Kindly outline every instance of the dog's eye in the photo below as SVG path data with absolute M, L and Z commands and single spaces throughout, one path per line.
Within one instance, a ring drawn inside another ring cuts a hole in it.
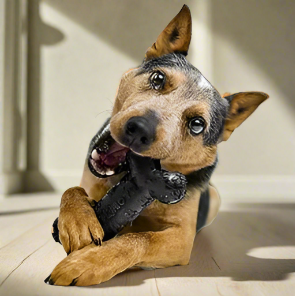
M 154 89 L 159 90 L 163 88 L 165 83 L 166 78 L 165 77 L 164 73 L 160 72 L 161 71 L 157 71 L 153 73 L 152 74 L 150 77 L 150 81 L 151 85 Z
M 205 125 L 205 122 L 203 118 L 201 117 L 194 117 L 196 118 L 192 118 L 189 122 L 189 128 L 191 132 L 193 135 L 197 135 L 201 133 L 204 129 Z

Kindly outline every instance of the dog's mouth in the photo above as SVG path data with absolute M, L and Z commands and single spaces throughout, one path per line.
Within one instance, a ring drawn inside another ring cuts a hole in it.
M 91 141 L 88 152 L 88 165 L 89 169 L 93 175 L 100 178 L 104 178 L 119 174 L 120 173 L 127 170 L 128 166 L 126 162 L 126 154 L 129 150 L 129 148 L 123 146 L 114 140 L 110 132 L 110 117 L 102 127 L 93 138 Z
M 129 150 L 129 148 L 123 146 L 113 140 L 112 143 L 107 142 L 103 143 L 102 147 L 95 147 L 89 156 L 89 167 L 92 173 L 98 177 L 108 177 L 113 175 L 118 174 L 126 169 L 126 154 Z

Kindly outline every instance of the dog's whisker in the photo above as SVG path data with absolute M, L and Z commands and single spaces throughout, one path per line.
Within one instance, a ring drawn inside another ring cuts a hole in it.
M 97 117 L 98 116 L 105 112 L 111 113 L 113 111 L 111 110 L 105 110 L 103 111 L 102 111 L 95 116 L 96 119 Z

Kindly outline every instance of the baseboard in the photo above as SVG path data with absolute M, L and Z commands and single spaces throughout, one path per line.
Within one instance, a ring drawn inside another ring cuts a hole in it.
M 217 189 L 223 201 L 252 203 L 267 202 L 279 202 L 283 203 L 290 202 L 295 202 L 295 175 L 288 175 L 284 176 L 280 175 L 253 175 L 249 176 L 245 175 L 227 175 L 223 176 L 217 175 L 212 177 L 212 182 Z M 25 176 L 19 173 L 19 174 L 0 175 L 0 181 L 2 185 L 4 181 L 5 186 L 0 185 L 1 190 L 6 189 L 6 194 L 20 192 L 21 185 L 21 181 L 24 180 L 26 192 L 45 191 L 51 191 L 62 192 L 71 187 L 79 185 L 81 179 L 82 171 L 71 171 L 67 170 L 61 171 L 55 171 L 50 171 L 42 172 L 32 171 L 26 172 Z
M 0 196 L 3 197 L 3 196 L 12 194 L 19 193 L 23 191 L 23 172 L 13 172 L 9 173 L 4 173 L 0 174 Z
M 82 174 L 82 171 L 72 171 L 64 170 L 62 171 L 46 171 L 42 172 L 38 171 L 30 171 L 26 172 L 25 181 L 25 191 L 27 192 L 50 191 L 63 192 L 69 188 L 75 186 L 79 186 Z
M 225 201 L 248 202 L 295 202 L 295 175 L 288 175 L 284 176 L 278 175 L 254 175 L 249 176 L 245 175 L 229 175 L 221 176 L 217 175 L 212 177 L 212 182 L 216 187 L 221 196 L 221 199 Z M 55 190 L 63 192 L 70 187 L 79 185 L 82 173 L 77 171 L 51 171 L 46 174 L 48 180 L 51 183 Z
M 237 202 L 249 202 L 253 203 L 258 202 L 295 202 L 295 175 L 259 175 L 255 176 L 239 175 L 240 176 L 234 175 L 219 176 L 217 175 L 212 177 L 212 182 L 219 192 L 222 200 Z
M 81 181 L 82 171 L 47 171 L 43 172 L 36 170 L 29 170 L 31 171 L 20 172 L 6 173 L 0 174 L 0 200 L 4 197 L 10 196 L 19 193 L 49 192 L 55 192 L 60 193 L 71 187 L 80 185 L 80 179 Z

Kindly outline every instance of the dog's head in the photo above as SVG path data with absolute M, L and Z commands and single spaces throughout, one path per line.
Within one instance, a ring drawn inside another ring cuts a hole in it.
M 121 80 L 113 110 L 110 126 L 112 135 L 116 141 L 142 155 L 161 159 L 163 164 L 170 169 L 188 173 L 209 165 L 215 161 L 218 143 L 229 138 L 232 132 L 268 97 L 265 93 L 257 92 L 238 93 L 222 98 L 219 93 L 196 68 L 189 63 L 186 58 L 191 38 L 191 15 L 188 7 L 184 6 L 177 16 L 173 19 L 159 36 L 156 42 L 147 50 L 144 61 L 141 66 L 125 73 Z
M 187 174 L 191 172 L 210 165 L 215 162 L 218 143 L 228 139 L 232 132 L 269 96 L 264 93 L 258 92 L 245 92 L 223 97 L 197 69 L 187 61 L 186 57 L 191 39 L 191 17 L 189 8 L 185 5 L 159 36 L 156 41 L 147 51 L 143 63 L 137 68 L 129 70 L 122 77 L 117 94 L 110 123 L 111 134 L 115 141 L 141 155 L 159 159 L 167 169 L 174 170 Z

